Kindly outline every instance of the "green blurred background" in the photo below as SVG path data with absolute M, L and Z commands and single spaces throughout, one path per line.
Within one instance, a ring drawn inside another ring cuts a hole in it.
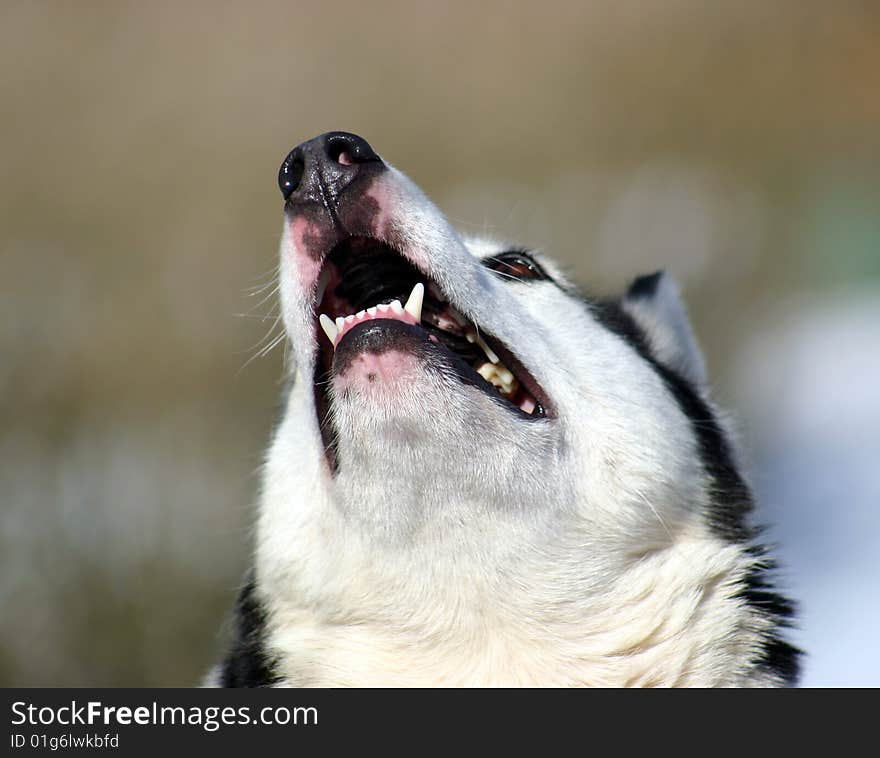
M 814 653 L 807 683 L 851 683 L 879 675 L 880 664 L 824 659 L 818 651 L 840 646 L 824 597 L 855 592 L 851 576 L 876 580 L 877 457 L 854 471 L 824 476 L 833 507 L 800 511 L 805 495 L 790 487 L 854 440 L 850 423 L 829 443 L 827 418 L 841 420 L 837 400 L 864 395 L 850 410 L 869 448 L 875 431 L 880 318 L 880 4 L 867 2 L 484 2 L 318 3 L 4 2 L 0 11 L 0 487 L 0 685 L 186 685 L 196 682 L 224 644 L 224 620 L 248 558 L 258 471 L 275 412 L 283 349 L 257 355 L 271 337 L 276 303 L 258 288 L 272 279 L 282 223 L 276 169 L 291 146 L 328 129 L 353 130 L 418 183 L 465 233 L 488 233 L 540 247 L 561 260 L 593 291 L 616 292 L 634 275 L 665 267 L 679 277 L 709 361 L 718 400 L 738 418 L 767 519 L 787 546 L 787 582 L 806 604 L 801 642 Z M 852 534 L 829 545 L 814 536 L 861 497 L 867 505 L 851 519 L 865 562 L 854 564 Z M 861 620 L 840 626 L 877 629 L 876 582 L 870 598 L 849 597 Z M 810 373 L 818 363 L 837 368 L 854 354 L 864 356 L 838 377 Z M 828 410 L 806 432 L 797 423 L 817 405 Z M 801 406 L 790 400 L 803 375 L 811 376 Z M 827 572 L 811 569 L 818 560 L 843 572 L 830 586 Z M 816 444 L 795 456 L 810 432 Z

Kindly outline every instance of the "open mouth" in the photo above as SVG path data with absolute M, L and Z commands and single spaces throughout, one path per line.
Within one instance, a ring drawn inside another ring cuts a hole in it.
M 315 386 L 323 429 L 329 422 L 325 415 L 329 408 L 328 388 L 335 352 L 355 327 L 371 321 L 384 319 L 402 322 L 423 331 L 425 341 L 449 353 L 463 380 L 480 388 L 519 416 L 534 419 L 546 416 L 546 398 L 538 384 L 509 349 L 459 312 L 438 285 L 391 248 L 373 239 L 353 236 L 339 243 L 327 257 L 318 280 L 316 300 L 317 328 L 320 355 L 316 365 Z

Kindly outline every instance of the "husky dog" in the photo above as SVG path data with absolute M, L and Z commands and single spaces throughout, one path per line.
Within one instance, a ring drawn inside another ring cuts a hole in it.
M 294 360 L 282 414 L 266 460 L 258 516 L 254 567 L 237 603 L 236 639 L 208 683 L 221 686 L 507 686 L 780 686 L 796 682 L 799 652 L 782 637 L 793 608 L 770 584 L 771 564 L 747 519 L 753 504 L 728 435 L 710 402 L 704 365 L 673 281 L 663 272 L 637 278 L 620 299 L 584 298 L 551 260 L 538 253 L 488 241 L 464 241 L 418 188 L 356 135 L 332 131 L 296 147 L 284 160 L 278 181 L 286 204 L 279 268 L 282 314 Z

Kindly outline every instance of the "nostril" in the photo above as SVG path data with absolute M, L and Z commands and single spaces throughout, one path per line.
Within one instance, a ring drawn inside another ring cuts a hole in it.
M 305 168 L 305 164 L 302 152 L 299 148 L 296 148 L 286 157 L 279 170 L 278 181 L 279 187 L 282 193 L 284 200 L 288 200 L 290 196 L 299 186 L 303 176 Z
M 365 139 L 356 135 L 343 132 L 337 132 L 328 134 L 326 148 L 328 159 L 343 166 L 348 166 L 380 160 Z
M 327 150 L 327 154 L 330 160 L 345 166 L 351 165 L 356 161 L 352 158 L 347 139 L 340 137 L 331 137 L 328 141 Z

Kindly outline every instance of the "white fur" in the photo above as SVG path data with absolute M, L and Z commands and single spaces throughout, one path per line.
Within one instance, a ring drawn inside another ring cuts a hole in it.
M 418 379 L 387 394 L 338 394 L 334 403 L 341 467 L 334 479 L 325 460 L 311 385 L 316 355 L 313 292 L 300 286 L 295 245 L 286 223 L 281 252 L 282 310 L 294 357 L 294 387 L 268 455 L 260 504 L 256 551 L 257 592 L 268 611 L 268 646 L 286 685 L 570 685 L 638 686 L 775 684 L 773 677 L 750 664 L 769 623 L 734 597 L 754 558 L 714 535 L 704 520 L 709 498 L 692 427 L 655 371 L 625 341 L 602 326 L 582 301 L 570 294 L 552 262 L 544 261 L 564 287 L 548 282 L 506 282 L 481 267 L 478 259 L 504 248 L 485 241 L 463 242 L 440 213 L 404 175 L 390 168 L 378 185 L 386 204 L 387 229 L 406 240 L 402 252 L 437 282 L 459 310 L 507 345 L 551 397 L 556 417 L 526 421 L 457 379 L 425 368 Z M 657 302 L 628 305 L 660 357 L 704 385 L 704 367 L 671 281 L 662 285 Z

